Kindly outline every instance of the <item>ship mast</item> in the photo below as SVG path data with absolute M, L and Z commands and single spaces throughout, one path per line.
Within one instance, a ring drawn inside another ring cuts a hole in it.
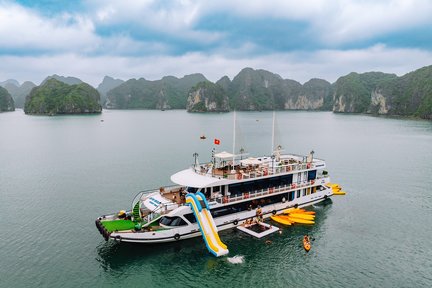
M 275 132 L 275 110 L 273 110 L 272 127 L 272 137 L 271 150 L 271 154 L 269 155 L 273 155 L 274 153 L 274 148 Z
M 232 163 L 232 171 L 234 171 L 234 166 L 235 162 L 234 164 L 235 158 L 235 149 L 236 133 L 236 110 L 234 110 L 233 121 L 233 145 L 232 152 L 233 156 Z

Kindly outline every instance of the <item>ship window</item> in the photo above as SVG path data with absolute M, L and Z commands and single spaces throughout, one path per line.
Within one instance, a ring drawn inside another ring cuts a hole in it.
M 192 187 L 188 187 L 187 190 L 187 192 L 192 193 L 197 193 L 195 192 L 199 189 Z
M 220 190 L 220 186 L 214 186 L 213 189 L 213 193 L 219 192 Z
M 191 213 L 183 215 L 190 223 L 196 223 L 196 218 L 193 213 Z
M 307 177 L 308 181 L 316 179 L 316 175 L 317 171 L 315 170 L 311 171 L 308 171 L 308 175 Z
M 188 224 L 181 218 L 179 217 L 173 217 L 165 216 L 161 218 L 160 223 L 161 224 L 168 226 L 183 226 Z
M 237 195 L 242 193 L 243 189 L 242 185 L 239 183 L 240 184 L 235 184 L 229 185 L 229 189 L 228 187 L 230 193 L 232 194 L 230 195 Z
M 292 182 L 293 175 L 291 174 L 287 175 L 285 175 L 280 177 L 281 186 L 282 185 L 290 185 Z
M 295 192 L 293 191 L 291 192 L 289 192 L 288 197 L 288 201 L 293 201 L 294 199 Z
M 299 189 L 297 192 L 297 198 L 300 198 L 301 194 L 301 192 Z

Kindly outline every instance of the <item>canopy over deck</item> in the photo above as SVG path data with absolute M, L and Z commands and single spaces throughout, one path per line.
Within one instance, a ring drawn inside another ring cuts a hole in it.
M 210 186 L 215 186 L 215 184 L 219 184 L 221 185 L 227 182 L 226 180 L 213 177 L 209 175 L 207 176 L 198 174 L 191 168 L 189 169 L 183 170 L 171 176 L 171 181 L 179 185 L 181 185 L 191 187 L 200 188 Z
M 250 158 L 244 159 L 240 161 L 242 165 L 257 165 L 262 164 L 262 161 L 261 161 L 256 158 L 248 157 Z
M 216 158 L 225 159 L 229 159 L 234 157 L 236 156 L 232 154 L 225 151 L 219 153 L 217 153 L 213 156 Z

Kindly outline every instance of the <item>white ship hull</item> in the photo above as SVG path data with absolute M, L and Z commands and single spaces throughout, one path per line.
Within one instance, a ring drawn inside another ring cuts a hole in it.
M 197 223 L 187 225 L 160 231 L 136 232 L 112 232 L 109 238 L 120 242 L 143 243 L 161 243 L 177 241 L 202 236 Z M 288 208 L 297 207 L 301 208 L 313 205 L 323 201 L 332 196 L 332 191 L 330 187 L 312 194 L 296 198 L 291 201 L 280 202 L 262 207 L 263 219 L 268 218 L 275 214 L 280 214 L 284 210 Z M 244 211 L 214 218 L 218 231 L 221 231 L 233 228 L 244 223 L 248 219 L 256 217 L 256 208 L 249 211 Z M 191 209 L 188 213 L 192 213 Z

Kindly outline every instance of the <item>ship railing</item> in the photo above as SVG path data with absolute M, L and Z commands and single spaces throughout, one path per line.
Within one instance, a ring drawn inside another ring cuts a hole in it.
M 231 195 L 217 198 L 216 201 L 221 204 L 229 203 L 243 200 L 248 199 L 252 199 L 271 194 L 276 194 L 284 192 L 289 192 L 297 190 L 300 188 L 309 188 L 313 186 L 320 185 L 325 185 L 327 176 L 321 178 L 317 178 L 314 180 L 306 181 L 302 181 L 302 182 L 283 185 L 263 189 L 259 189 L 247 192 L 243 192 L 242 194 L 238 195 Z
M 193 165 L 192 168 L 197 174 L 205 176 L 210 176 L 222 179 L 224 178 L 232 180 L 239 180 L 246 179 L 259 178 L 268 176 L 273 175 L 284 174 L 296 171 L 310 170 L 322 167 L 323 161 L 317 161 L 319 162 L 305 163 L 294 163 L 282 164 L 282 162 L 278 164 L 273 166 L 268 164 L 261 164 L 254 168 L 250 169 L 246 167 L 240 166 L 240 170 L 238 165 L 236 165 L 236 169 L 234 170 L 227 169 L 226 171 L 217 171 L 220 173 L 212 173 L 212 163 L 205 163 L 198 165 Z
M 160 189 L 151 189 L 147 190 L 144 190 L 137 193 L 133 199 L 132 204 L 132 211 L 138 201 L 140 201 L 144 199 L 149 195 L 155 192 L 160 192 Z M 176 185 L 168 185 L 170 186 L 166 186 L 162 187 L 165 189 L 166 188 L 180 187 L 182 186 Z

